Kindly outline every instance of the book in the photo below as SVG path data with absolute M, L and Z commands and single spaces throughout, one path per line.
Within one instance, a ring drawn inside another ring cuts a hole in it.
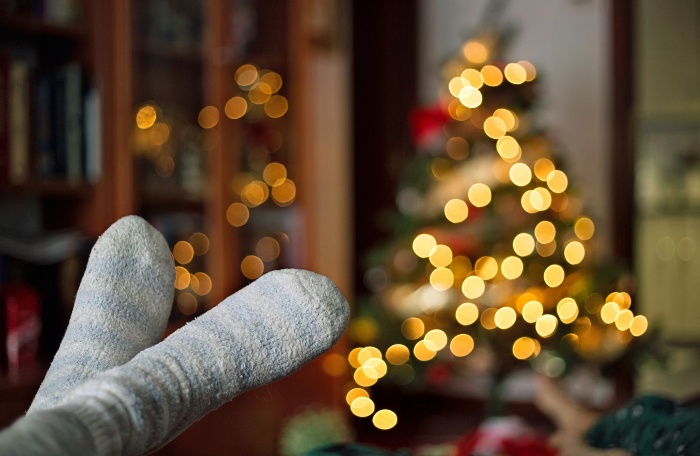
M 98 88 L 92 86 L 86 94 L 84 102 L 85 136 L 85 177 L 88 182 L 94 184 L 98 183 L 101 177 L 102 171 L 102 125 L 101 121 L 102 117 L 101 111 L 102 107 L 101 94 Z
M 73 62 L 60 69 L 60 77 L 64 79 L 65 101 L 64 112 L 65 122 L 65 155 L 66 163 L 65 165 L 66 177 L 69 181 L 77 181 L 83 179 L 83 125 L 82 121 L 83 107 L 82 80 L 82 70 L 78 62 Z M 62 109 L 59 105 L 58 109 Z
M 9 79 L 10 57 L 8 52 L 0 50 L 0 182 L 5 181 L 9 178 L 9 87 Z
M 10 65 L 9 86 L 9 181 L 16 184 L 25 182 L 29 177 L 29 121 L 30 103 L 29 80 L 29 64 L 21 60 L 13 60 Z

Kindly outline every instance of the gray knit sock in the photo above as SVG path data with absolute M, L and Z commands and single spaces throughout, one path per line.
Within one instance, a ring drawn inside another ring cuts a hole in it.
M 174 264 L 167 244 L 162 235 L 144 220 L 136 216 L 128 216 L 117 221 L 100 237 L 92 250 L 75 302 L 69 325 L 59 349 L 31 406 L 29 412 L 50 408 L 60 403 L 77 384 L 99 373 L 128 362 L 139 352 L 159 341 L 162 336 L 171 309 L 174 291 Z
M 162 446 L 194 422 L 242 392 L 286 376 L 331 347 L 340 337 L 348 321 L 349 309 L 346 301 L 330 280 L 318 274 L 299 270 L 282 270 L 268 273 L 158 344 L 143 351 L 126 364 L 98 375 L 75 388 L 61 406 L 25 416 L 0 435 L 0 454 L 32 454 L 33 434 L 44 436 L 42 441 L 57 442 L 55 447 L 42 447 L 41 454 L 71 454 L 77 448 L 59 438 L 46 438 L 47 434 L 65 432 L 46 424 L 63 419 L 72 435 L 91 435 L 91 443 L 80 442 L 81 448 L 95 448 L 95 454 L 124 455 L 142 454 Z M 77 417 L 77 421 L 64 420 L 65 416 Z

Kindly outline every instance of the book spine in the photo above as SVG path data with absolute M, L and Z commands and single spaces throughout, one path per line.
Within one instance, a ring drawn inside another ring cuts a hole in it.
M 92 87 L 88 92 L 85 98 L 85 136 L 86 150 L 85 163 L 86 177 L 89 183 L 94 184 L 98 183 L 101 177 L 102 171 L 102 136 L 101 95 L 99 89 Z
M 69 181 L 77 181 L 82 179 L 83 175 L 82 164 L 83 166 L 83 146 L 82 113 L 83 106 L 81 69 L 79 63 L 72 63 L 65 67 L 64 71 L 65 87 L 65 129 L 66 172 L 66 176 Z
M 13 61 L 10 68 L 10 107 L 9 113 L 10 129 L 10 182 L 15 183 L 23 183 L 29 178 L 29 107 L 30 103 L 29 84 L 29 67 L 27 63 L 22 61 Z
M 9 175 L 9 85 L 9 69 L 10 59 L 7 53 L 0 51 L 0 182 L 7 182 Z
M 49 76 L 43 75 L 37 78 L 34 103 L 35 103 L 34 135 L 36 151 L 36 169 L 38 177 L 42 179 L 50 178 L 54 174 L 55 168 L 53 146 L 52 113 L 51 81 Z
M 63 178 L 66 176 L 66 146 L 67 142 L 66 137 L 66 84 L 64 73 L 61 71 L 53 75 L 52 80 L 53 80 L 51 93 L 52 99 L 52 112 L 53 150 L 54 177 Z

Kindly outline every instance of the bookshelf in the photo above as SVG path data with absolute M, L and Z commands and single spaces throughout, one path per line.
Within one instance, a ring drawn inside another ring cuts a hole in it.
M 12 211 L 24 211 L 38 237 L 58 231 L 83 235 L 85 246 L 68 255 L 68 264 L 34 265 L 0 252 L 0 285 L 18 262 L 30 272 L 41 271 L 34 282 L 43 298 L 51 294 L 50 286 L 67 288 L 45 303 L 44 328 L 50 335 L 50 343 L 42 343 L 40 360 L 13 376 L 0 371 L 0 424 L 7 424 L 27 407 L 65 328 L 72 301 L 92 241 L 121 215 L 140 214 L 163 232 L 173 250 L 179 242 L 192 242 L 193 233 L 206 234 L 210 247 L 206 253 L 181 266 L 193 275 L 206 273 L 212 289 L 200 295 L 189 285 L 176 293 L 195 297 L 195 309 L 175 304 L 167 335 L 254 279 L 257 273 L 242 273 L 243 258 L 256 256 L 265 270 L 284 267 L 302 267 L 326 273 L 349 295 L 350 255 L 349 208 L 348 59 L 338 40 L 328 41 L 328 30 L 344 19 L 338 11 L 311 2 L 208 0 L 189 2 L 174 0 L 123 1 L 81 0 L 79 10 L 70 21 L 43 18 L 31 11 L 11 12 L 0 10 L 0 49 L 18 50 L 33 57 L 31 74 L 50 76 L 70 65 L 80 70 L 82 94 L 96 93 L 99 98 L 95 116 L 84 116 L 99 121 L 98 126 L 81 124 L 81 132 L 96 129 L 91 138 L 81 137 L 80 173 L 69 176 L 64 166 L 53 172 L 40 172 L 39 150 L 33 146 L 26 149 L 28 172 L 20 179 L 0 178 L 0 202 L 9 201 Z M 343 377 L 325 372 L 322 358 L 292 377 L 268 387 L 263 395 L 248 393 L 212 415 L 164 449 L 162 454 L 185 454 L 225 448 L 248 454 L 275 454 L 274 438 L 261 443 L 260 432 L 277 435 L 284 419 L 304 402 L 329 403 L 340 400 Z M 251 89 L 265 77 L 270 88 L 279 75 L 283 85 L 251 102 Z M 227 115 L 227 103 L 236 96 L 247 100 L 245 115 Z M 154 109 L 156 121 L 145 129 L 138 126 L 138 112 L 149 105 Z M 247 85 L 235 75 L 244 65 L 254 65 L 258 82 Z M 251 178 L 266 195 L 260 203 L 241 193 Z M 244 224 L 232 224 L 231 204 L 245 205 L 249 214 Z M 285 173 L 283 180 L 263 176 L 268 162 L 282 163 Z M 166 142 L 154 128 L 161 121 L 168 129 Z M 30 77 L 30 100 L 36 100 L 35 77 Z M 88 161 L 89 146 L 97 147 L 98 160 Z M 207 122 L 206 113 L 218 110 L 218 122 Z M 266 101 L 275 97 L 279 104 L 266 108 Z M 46 5 L 52 0 L 37 0 L 26 4 Z M 257 427 L 251 433 L 234 423 Z M 29 110 L 29 119 L 34 119 L 39 105 Z M 276 191 L 276 182 L 291 181 Z M 311 382 L 319 386 L 311 391 L 304 386 Z M 54 98 L 50 83 L 49 100 Z

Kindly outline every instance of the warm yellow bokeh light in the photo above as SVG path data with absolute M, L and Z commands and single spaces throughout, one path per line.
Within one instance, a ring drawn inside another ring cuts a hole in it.
M 179 294 L 176 301 L 178 309 L 180 312 L 186 315 L 191 315 L 195 313 L 197 309 L 198 303 L 196 297 L 190 293 L 185 292 Z
M 401 331 L 404 336 L 405 337 L 410 340 L 415 340 L 421 337 L 425 330 L 425 326 L 422 320 L 416 317 L 410 317 L 403 322 L 401 327 Z
M 446 144 L 446 152 L 452 159 L 457 160 L 462 160 L 466 158 L 469 154 L 470 149 L 469 144 L 463 137 L 456 136 L 449 139 Z
M 510 307 L 503 307 L 498 309 L 494 317 L 494 320 L 497 327 L 501 329 L 507 329 L 513 326 L 516 321 L 517 315 L 514 309 Z
M 405 345 L 401 344 L 395 344 L 386 349 L 386 360 L 393 365 L 400 365 L 405 363 L 409 360 L 410 356 L 410 351 Z
M 554 288 L 559 286 L 563 281 L 565 277 L 565 272 L 562 266 L 555 264 L 549 266 L 545 269 L 543 277 L 545 282 L 549 287 Z
M 279 257 L 280 251 L 280 247 L 279 242 L 275 239 L 271 237 L 263 237 L 257 242 L 255 250 L 256 254 L 265 262 L 270 262 L 275 260 Z
M 535 352 L 536 346 L 534 340 L 528 337 L 521 337 L 513 343 L 512 352 L 515 357 L 520 360 L 525 360 L 531 357 Z
M 560 320 L 565 324 L 570 324 L 574 322 L 577 318 L 579 314 L 579 308 L 576 302 L 573 298 L 567 297 L 560 300 L 557 306 L 556 310 Z
M 167 142 L 170 136 L 170 127 L 167 123 L 163 122 L 158 122 L 149 130 L 150 134 L 150 139 L 153 144 L 157 146 L 160 146 Z
M 483 327 L 488 330 L 492 330 L 497 327 L 495 321 L 495 315 L 498 309 L 492 308 L 486 308 L 482 313 L 480 317 L 480 322 Z
M 488 59 L 489 55 L 488 50 L 484 44 L 478 41 L 474 40 L 469 40 L 464 46 L 462 50 L 464 55 L 466 59 L 475 64 L 479 64 L 484 63 Z
M 590 239 L 593 235 L 595 231 L 595 227 L 593 221 L 589 218 L 585 217 L 581 217 L 575 222 L 574 229 L 576 236 L 580 239 L 585 241 Z
M 458 255 L 453 258 L 452 262 L 449 267 L 453 274 L 456 279 L 463 279 L 467 277 L 472 270 L 472 266 L 471 262 L 468 257 Z
M 210 245 L 209 238 L 205 234 L 200 232 L 196 232 L 191 235 L 188 242 L 192 245 L 195 256 L 201 256 L 207 253 L 209 249 Z
M 512 280 L 516 279 L 522 275 L 524 269 L 524 265 L 521 259 L 515 256 L 509 256 L 502 261 L 501 268 L 501 272 L 503 276 L 507 279 Z
M 584 259 L 585 255 L 585 249 L 582 243 L 576 241 L 572 241 L 567 244 L 564 250 L 564 254 L 566 261 L 573 265 L 577 265 Z
M 538 318 L 535 324 L 535 328 L 537 332 L 541 337 L 545 338 L 549 337 L 554 334 L 558 325 L 558 319 L 553 315 L 549 314 L 545 314 Z
M 475 264 L 474 269 L 475 273 L 484 280 L 489 280 L 496 276 L 498 272 L 498 263 L 493 257 L 485 256 L 478 259 Z
M 448 266 L 451 262 L 453 257 L 452 250 L 448 246 L 440 244 L 432 248 L 429 256 L 429 260 L 431 264 L 437 268 L 443 268 Z
M 486 85 L 494 87 L 500 85 L 503 81 L 503 75 L 501 71 L 498 67 L 491 65 L 485 65 L 481 70 L 482 79 Z
M 527 213 L 532 214 L 533 214 L 539 211 L 531 204 L 531 197 L 534 191 L 530 190 L 526 190 L 528 191 L 524 192 L 521 198 L 521 204 L 523 208 Z
M 191 262 L 194 256 L 194 250 L 192 246 L 189 242 L 185 241 L 178 241 L 173 248 L 173 256 L 176 261 L 181 264 L 187 264 Z
M 445 332 L 439 329 L 434 329 L 427 332 L 424 338 L 425 342 L 432 342 L 434 345 L 434 350 L 437 351 L 442 350 L 447 344 L 447 336 Z
M 509 174 L 511 181 L 517 186 L 523 187 L 530 183 L 532 179 L 532 173 L 530 169 L 526 164 L 522 163 L 516 163 L 510 168 Z
M 468 192 L 468 196 L 469 200 L 474 206 L 479 207 L 483 207 L 489 204 L 492 196 L 490 188 L 486 185 L 482 183 L 474 183 L 470 188 Z
M 621 310 L 618 314 L 615 319 L 615 325 L 619 331 L 624 331 L 630 328 L 632 324 L 634 316 L 633 312 L 627 309 Z
M 478 319 L 479 313 L 478 307 L 473 303 L 468 302 L 460 305 L 457 309 L 455 313 L 455 317 L 458 323 L 464 326 L 467 326 L 472 324 Z
M 357 358 L 359 363 L 363 365 L 367 364 L 370 360 L 375 359 L 381 359 L 382 355 L 381 351 L 377 348 L 372 346 L 366 346 L 361 349 L 358 354 Z
M 375 408 L 374 402 L 368 397 L 360 396 L 352 400 L 351 407 L 351 411 L 354 415 L 362 418 L 370 416 L 374 412 Z
M 283 96 L 279 95 L 271 96 L 264 106 L 264 112 L 271 118 L 278 118 L 283 116 L 287 112 L 288 108 L 288 103 L 287 99 Z
M 281 185 L 286 180 L 287 176 L 287 171 L 286 167 L 282 164 L 277 162 L 272 162 L 267 164 L 263 171 L 263 180 L 271 187 L 276 187 Z
M 516 63 L 511 63 L 506 66 L 504 70 L 504 74 L 507 80 L 511 83 L 516 85 L 521 84 L 525 82 L 527 78 L 527 74 L 525 69 L 520 64 Z
M 269 88 L 271 93 L 275 93 L 281 89 L 283 82 L 282 78 L 277 72 L 269 71 L 260 76 L 260 82 L 266 84 Z
M 224 107 L 224 111 L 227 117 L 231 119 L 238 119 L 244 116 L 247 111 L 248 107 L 247 101 L 242 97 L 238 96 L 234 96 L 227 101 Z
M 136 123 L 138 128 L 143 129 L 147 129 L 154 125 L 158 116 L 154 107 L 150 105 L 146 105 L 139 109 L 136 115 Z
M 481 74 L 477 69 L 469 68 L 464 70 L 461 74 L 461 78 L 467 82 L 464 86 L 468 85 L 477 89 L 481 88 L 483 84 L 483 79 Z
M 556 235 L 556 230 L 552 222 L 548 221 L 542 221 L 536 225 L 534 232 L 535 233 L 535 237 L 539 242 L 543 244 L 547 244 L 551 242 L 555 239 Z
M 363 366 L 370 367 L 374 369 L 377 374 L 377 378 L 383 378 L 387 374 L 388 370 L 386 362 L 378 358 L 372 358 L 366 362 Z
M 348 361 L 351 366 L 356 369 L 360 367 L 361 367 L 362 363 L 360 363 L 358 358 L 359 354 L 362 349 L 362 347 L 357 347 L 353 349 L 352 349 L 348 355 Z
M 176 274 L 175 283 L 175 288 L 179 290 L 183 290 L 187 288 L 190 284 L 191 276 L 187 269 L 181 266 L 176 266 L 175 269 Z
M 424 361 L 428 361 L 436 356 L 436 351 L 430 349 L 423 340 L 422 340 L 415 344 L 413 352 L 417 360 Z
M 633 336 L 638 337 L 644 334 L 648 327 L 648 323 L 647 318 L 641 315 L 638 315 L 633 318 L 630 328 L 630 332 Z
M 537 160 L 533 166 L 533 169 L 536 177 L 541 181 L 545 182 L 550 173 L 555 170 L 555 167 L 551 160 L 544 158 L 542 158 Z
M 536 77 L 536 69 L 533 64 L 527 61 L 518 61 L 517 63 L 521 66 L 523 67 L 526 72 L 526 81 L 528 82 L 533 81 Z
M 436 241 L 434 237 L 428 234 L 422 233 L 417 236 L 414 240 L 412 246 L 414 252 L 418 257 L 423 258 L 428 258 L 433 250 L 437 245 Z
M 507 131 L 512 131 L 516 128 L 518 123 L 517 118 L 513 112 L 507 109 L 501 108 L 494 111 L 494 117 L 498 117 L 505 123 L 505 127 Z
M 241 194 L 241 198 L 246 205 L 250 207 L 256 207 L 265 202 L 269 196 L 269 190 L 265 182 L 254 180 L 245 186 Z
M 249 219 L 249 211 L 248 207 L 241 203 L 236 202 L 230 205 L 227 210 L 226 215 L 227 220 L 232 226 L 237 227 L 243 226 Z
M 454 97 L 458 97 L 461 90 L 466 86 L 465 81 L 460 77 L 453 77 L 448 84 L 448 90 Z
M 485 289 L 485 284 L 482 278 L 478 276 L 471 276 L 466 278 L 462 284 L 462 292 L 467 298 L 471 299 L 475 299 L 480 297 L 484 293 Z
M 235 73 L 235 79 L 238 85 L 242 87 L 248 87 L 254 84 L 258 79 L 258 73 L 257 68 L 253 65 L 249 64 L 245 64 L 238 68 Z
M 198 117 L 198 121 L 201 127 L 205 129 L 210 129 L 217 125 L 219 118 L 219 112 L 217 108 L 213 106 L 205 106 L 199 113 Z
M 482 104 L 483 98 L 482 94 L 479 90 L 474 88 L 470 86 L 467 86 L 460 90 L 459 96 L 459 100 L 461 104 L 468 108 L 476 108 Z
M 610 324 L 614 322 L 621 310 L 618 304 L 614 302 L 608 302 L 600 308 L 600 316 L 603 322 L 607 324 Z
M 347 369 L 344 358 L 343 356 L 337 353 L 329 353 L 323 357 L 322 362 L 322 367 L 325 373 L 328 375 L 336 377 L 344 376 L 347 371 Z
M 513 243 L 513 249 L 516 254 L 522 257 L 530 255 L 534 251 L 535 245 L 535 241 L 531 234 L 525 233 L 520 233 L 514 238 Z
M 454 282 L 454 276 L 451 270 L 444 267 L 439 267 L 431 272 L 429 280 L 432 287 L 439 291 L 443 291 L 447 290 L 453 286 Z
M 538 211 L 543 211 L 548 209 L 551 205 L 552 200 L 551 193 L 543 187 L 539 187 L 532 190 L 530 197 L 530 202 L 532 206 Z
M 204 296 L 210 293 L 212 288 L 212 282 L 210 276 L 203 272 L 199 272 L 193 275 L 196 279 L 198 284 L 197 290 L 193 290 L 200 296 Z
M 269 100 L 271 96 L 271 89 L 267 84 L 263 83 L 259 83 L 252 87 L 248 93 L 248 97 L 251 103 L 259 105 L 263 104 Z
M 539 301 L 533 300 L 528 302 L 523 306 L 522 311 L 522 316 L 525 321 L 529 323 L 534 323 L 543 315 L 544 309 L 542 304 Z
M 516 139 L 507 135 L 500 138 L 497 142 L 496 147 L 499 154 L 504 160 L 509 161 L 513 160 L 521 154 L 521 150 L 519 145 Z
M 365 390 L 361 388 L 353 388 L 347 392 L 346 397 L 346 401 L 348 405 L 351 405 L 354 400 L 360 397 L 370 398 L 369 397 L 369 393 Z
M 565 191 L 568 186 L 568 179 L 566 175 L 562 171 L 558 170 L 554 170 L 548 175 L 547 180 L 547 184 L 551 191 L 555 193 L 561 193 Z
M 463 105 L 460 100 L 452 100 L 448 105 L 448 112 L 451 117 L 456 120 L 460 121 L 464 121 L 468 119 L 471 115 L 471 109 Z
M 468 216 L 468 206 L 466 202 L 460 199 L 452 199 L 446 203 L 444 210 L 445 215 L 448 220 L 453 223 L 459 223 L 465 220 Z
M 543 244 L 539 242 L 536 243 L 536 249 L 539 255 L 543 257 L 549 257 L 555 253 L 557 244 L 555 240 L 547 244 Z
M 281 183 L 273 187 L 271 192 L 273 200 L 277 205 L 282 206 L 286 206 L 292 203 L 296 196 L 296 186 L 294 182 L 290 179 L 286 179 Z
M 488 118 L 484 121 L 483 128 L 486 135 L 494 139 L 498 139 L 504 136 L 507 130 L 506 123 L 502 119 L 498 117 L 493 116 Z
M 474 347 L 474 342 L 473 338 L 469 335 L 465 334 L 458 334 L 451 340 L 450 345 L 450 350 L 454 356 L 461 357 L 466 356 L 472 352 Z
M 396 413 L 390 410 L 386 409 L 382 409 L 377 412 L 372 418 L 372 422 L 377 429 L 384 430 L 388 430 L 396 426 L 398 420 Z
M 253 255 L 249 255 L 244 258 L 241 263 L 241 271 L 245 277 L 252 280 L 256 279 L 262 275 L 264 271 L 264 264 L 262 260 L 258 257 Z

